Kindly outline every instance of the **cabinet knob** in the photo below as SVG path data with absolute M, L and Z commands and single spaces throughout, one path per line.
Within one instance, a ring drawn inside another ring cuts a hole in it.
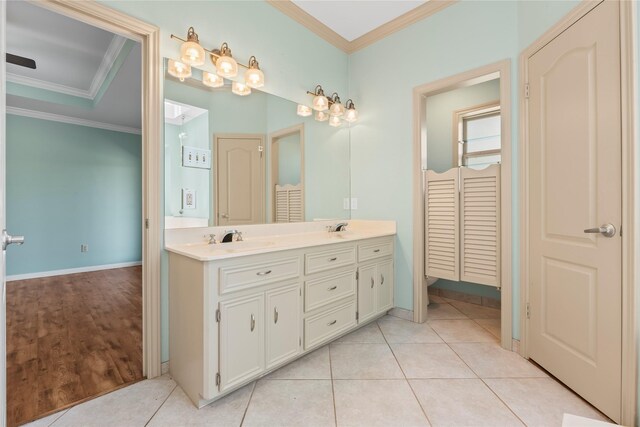
M 328 261 L 332 262 L 337 260 L 337 257 L 331 257 L 333 258 L 329 258 Z
M 273 271 L 269 270 L 266 270 L 268 271 L 258 272 L 257 271 L 256 275 L 261 276 L 265 276 L 271 273 Z
M 384 276 L 383 274 L 379 275 L 381 276 L 381 285 L 385 284 L 384 283 Z
M 251 332 L 253 332 L 255 328 L 255 318 L 254 314 L 251 314 L 251 324 L 250 328 Z
M 333 285 L 335 286 L 330 287 L 326 290 L 331 291 L 332 291 L 336 289 L 337 289 L 337 285 Z
M 333 321 L 328 323 L 327 326 L 331 326 L 335 324 L 337 321 L 338 320 L 333 320 Z
M 279 316 L 279 314 L 277 308 L 278 307 L 274 307 L 274 323 L 277 324 Z
M 372 275 L 371 280 L 371 288 L 375 287 L 374 286 L 374 279 Z

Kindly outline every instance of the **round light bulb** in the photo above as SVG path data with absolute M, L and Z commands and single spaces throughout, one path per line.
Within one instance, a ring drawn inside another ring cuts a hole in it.
M 312 104 L 313 109 L 317 111 L 326 111 L 328 108 L 328 100 L 326 96 L 322 95 L 318 95 L 314 97 Z
M 251 88 L 244 84 L 239 82 L 233 82 L 232 85 L 232 92 L 237 95 L 242 96 L 246 96 L 250 94 L 251 94 Z
M 311 115 L 312 113 L 312 109 L 306 105 L 298 104 L 297 107 L 297 115 L 301 116 L 302 117 L 307 117 Z
M 330 116 L 329 121 L 329 125 L 334 127 L 338 127 L 341 126 L 342 122 L 339 116 L 338 116 L 332 115 L 334 116 Z
M 167 70 L 169 74 L 179 79 L 183 82 L 185 78 L 191 77 L 192 73 L 191 72 L 191 66 L 175 60 L 169 59 L 168 64 L 168 68 Z
M 224 84 L 224 79 L 216 74 L 204 71 L 203 72 L 202 83 L 207 86 L 210 87 L 215 88 L 222 87 Z
M 314 119 L 321 122 L 326 121 L 329 119 L 329 115 L 327 112 L 323 111 L 317 111 Z
M 256 68 L 251 68 L 246 71 L 245 75 L 245 79 L 246 85 L 252 88 L 259 88 L 264 86 L 264 74 L 260 69 Z
M 188 41 L 183 43 L 180 50 L 181 54 L 181 61 L 186 64 L 193 66 L 199 66 L 204 64 L 205 60 L 205 52 L 201 45 L 194 41 Z
M 236 61 L 232 57 L 228 56 L 220 56 L 216 62 L 216 66 L 217 74 L 222 77 L 227 78 L 232 78 L 238 75 L 238 65 Z

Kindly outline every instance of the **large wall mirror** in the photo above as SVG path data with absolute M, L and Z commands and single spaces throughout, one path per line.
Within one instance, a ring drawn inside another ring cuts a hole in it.
M 202 84 L 201 71 L 193 69 L 193 76 L 181 81 L 165 73 L 164 85 L 165 105 L 165 228 L 178 228 L 308 221 L 323 219 L 349 219 L 350 211 L 344 208 L 350 196 L 350 140 L 348 127 L 332 127 L 326 122 L 319 122 L 310 117 L 301 117 L 296 114 L 296 103 L 255 89 L 247 96 L 232 94 L 230 82 L 219 88 L 211 88 Z

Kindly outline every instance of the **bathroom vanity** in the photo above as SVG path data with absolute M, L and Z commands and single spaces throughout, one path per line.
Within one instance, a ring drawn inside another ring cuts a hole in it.
M 224 233 L 220 227 L 168 231 L 165 237 L 169 260 L 170 372 L 193 402 L 200 407 L 383 315 L 393 307 L 394 283 L 394 267 L 393 262 L 395 226 L 394 221 L 351 221 L 347 231 L 327 233 L 326 228 L 334 222 L 320 222 L 243 227 L 244 241 L 210 244 L 205 236 Z

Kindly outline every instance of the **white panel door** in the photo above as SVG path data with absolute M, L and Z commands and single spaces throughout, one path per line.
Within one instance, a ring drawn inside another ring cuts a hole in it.
M 287 287 L 270 291 L 266 293 L 266 367 L 268 369 L 294 357 L 300 353 L 301 349 L 301 322 L 300 285 L 297 284 Z
M 264 295 L 262 294 L 234 299 L 220 303 L 219 343 L 220 363 L 220 390 L 224 391 L 263 371 L 265 367 L 264 336 Z
M 264 161 L 262 141 L 261 137 L 227 137 L 216 139 L 216 166 L 217 188 L 216 195 L 217 205 L 216 209 L 218 225 L 235 225 L 258 224 L 264 223 L 264 202 L 265 198 L 264 167 Z
M 621 235 L 621 147 L 619 3 L 606 0 L 531 57 L 529 61 L 530 100 L 528 105 L 529 141 L 530 294 L 529 349 L 530 357 L 611 418 L 619 422 L 621 405 Z M 617 232 L 609 237 L 599 233 L 588 233 L 584 230 L 612 223 Z
M 367 265 L 369 266 L 360 267 L 358 274 L 358 304 L 359 324 L 374 316 L 376 313 L 376 291 L 375 287 L 376 279 L 376 265 Z
M 393 261 L 389 260 L 377 264 L 377 282 L 376 309 L 377 313 L 383 312 L 393 308 L 393 286 L 394 276 Z

